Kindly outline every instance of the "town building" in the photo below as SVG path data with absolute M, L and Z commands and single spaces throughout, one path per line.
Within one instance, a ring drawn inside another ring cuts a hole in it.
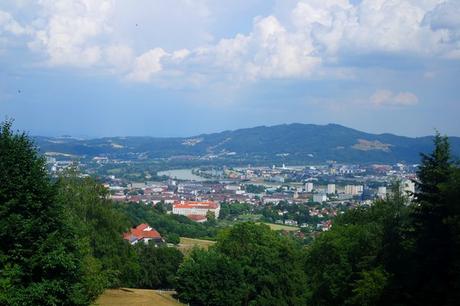
M 178 201 L 173 204 L 173 214 L 188 216 L 191 215 L 197 215 L 206 216 L 207 212 L 209 211 L 213 212 L 216 218 L 220 217 L 219 216 L 220 210 L 220 205 L 213 201 Z
M 378 186 L 377 196 L 382 199 L 384 199 L 386 196 L 387 192 L 387 188 L 384 186 L 380 186 L 379 188 Z
M 326 194 L 314 194 L 313 197 L 313 202 L 320 203 L 326 202 L 327 201 L 327 197 Z
M 327 194 L 335 194 L 336 192 L 336 185 L 334 184 L 328 184 L 327 187 Z
M 346 185 L 345 188 L 344 193 L 348 195 L 353 195 L 351 196 L 359 195 L 363 193 L 363 186 L 361 185 Z

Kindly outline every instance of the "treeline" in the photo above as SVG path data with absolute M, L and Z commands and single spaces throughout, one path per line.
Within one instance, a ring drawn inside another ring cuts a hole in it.
M 121 286 L 143 288 L 173 288 L 175 284 L 175 274 L 184 256 L 176 248 L 158 247 L 140 244 L 133 247 L 122 238 L 122 233 L 126 231 L 139 220 L 148 221 L 157 220 L 156 215 L 148 216 L 148 210 L 140 216 L 128 213 L 128 207 L 119 207 L 110 201 L 105 188 L 90 178 L 79 178 L 76 173 L 70 171 L 57 180 L 51 180 L 47 174 L 44 159 L 38 155 L 37 150 L 27 135 L 12 131 L 11 122 L 5 122 L 0 129 L 0 305 L 88 305 L 98 297 L 106 288 Z M 162 224 L 172 234 L 182 223 L 163 219 Z M 197 230 L 196 235 L 207 235 L 207 231 L 201 232 Z M 183 231 L 187 232 L 190 224 L 186 223 Z
M 195 250 L 179 268 L 177 290 L 182 301 L 195 305 L 404 305 L 458 305 L 460 296 L 460 167 L 451 160 L 448 139 L 438 135 L 435 140 L 435 151 L 429 155 L 423 155 L 418 174 L 417 192 L 413 195 L 402 195 L 399 186 L 395 186 L 392 195 L 375 203 L 369 208 L 359 208 L 351 210 L 336 218 L 332 230 L 322 234 L 310 245 L 304 248 L 270 230 L 266 226 L 249 223 L 239 224 L 221 234 L 215 247 L 207 251 Z

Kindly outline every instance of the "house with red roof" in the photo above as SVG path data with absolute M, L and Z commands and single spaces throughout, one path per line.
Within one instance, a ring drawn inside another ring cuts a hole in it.
M 164 240 L 158 232 L 147 224 L 144 223 L 130 229 L 130 231 L 123 234 L 123 238 L 128 241 L 133 245 L 139 242 L 147 243 L 152 242 L 156 244 L 156 245 L 164 243 Z

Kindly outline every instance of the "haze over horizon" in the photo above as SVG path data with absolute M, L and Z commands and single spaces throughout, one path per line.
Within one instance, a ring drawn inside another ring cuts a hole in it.
M 335 123 L 370 133 L 391 133 L 410 137 L 432 135 L 435 129 L 450 136 L 460 136 L 460 95 L 458 85 L 460 66 L 460 1 L 450 0 L 322 0 L 236 0 L 231 1 L 143 0 L 134 3 L 123 0 L 41 0 L 8 0 L 0 2 L 0 120 L 9 117 L 15 119 L 15 128 L 28 131 L 32 135 L 51 136 L 66 135 L 90 137 L 117 136 L 188 136 L 264 125 L 268 126 L 294 122 L 317 124 Z
M 34 137 L 48 137 L 55 138 L 66 137 L 86 139 L 110 138 L 111 137 L 141 137 L 164 138 L 176 138 L 174 137 L 183 138 L 194 137 L 202 135 L 217 134 L 223 132 L 242 130 L 263 127 L 274 127 L 286 125 L 286 126 L 295 125 L 311 125 L 308 123 L 293 122 L 289 123 L 284 123 L 269 125 L 263 125 L 243 127 L 232 129 L 219 130 L 200 133 L 196 134 L 172 135 L 145 135 L 141 134 L 135 135 L 97 135 L 95 136 L 79 134 L 71 134 L 49 135 L 41 135 L 29 134 Z M 312 125 L 323 126 L 325 127 L 329 125 L 337 125 L 354 130 L 375 135 L 388 134 L 405 137 L 415 138 L 418 137 L 426 137 L 433 136 L 436 132 L 435 128 L 431 134 L 413 136 L 405 135 L 396 133 L 382 132 L 371 132 L 364 130 L 356 129 L 352 127 L 342 125 L 335 123 L 328 123 L 324 124 L 311 124 Z M 454 135 L 446 135 L 452 137 L 458 137 L 460 136 Z M 445 133 L 440 133 L 445 136 Z

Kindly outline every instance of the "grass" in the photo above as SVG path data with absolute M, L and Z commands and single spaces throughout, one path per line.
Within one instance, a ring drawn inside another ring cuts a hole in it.
M 216 243 L 215 242 L 215 241 L 206 240 L 189 238 L 184 237 L 180 237 L 180 244 L 178 245 L 178 249 L 184 253 L 186 253 L 196 246 L 201 248 L 208 249 L 208 247 Z
M 238 217 L 238 221 L 247 222 L 247 221 L 251 221 L 255 222 L 261 219 L 262 217 L 262 215 L 260 214 L 243 214 L 239 216 Z
M 180 303 L 175 299 L 171 296 L 176 292 L 172 291 L 151 290 L 145 289 L 134 289 L 122 288 L 120 289 L 107 289 L 96 301 L 94 305 L 105 306 L 119 306 L 123 305 L 144 306 L 171 306 L 186 305 L 181 303 Z
M 281 224 L 268 223 L 264 222 L 262 223 L 265 224 L 269 226 L 272 230 L 277 230 L 294 231 L 298 231 L 299 229 L 298 227 L 285 225 Z

